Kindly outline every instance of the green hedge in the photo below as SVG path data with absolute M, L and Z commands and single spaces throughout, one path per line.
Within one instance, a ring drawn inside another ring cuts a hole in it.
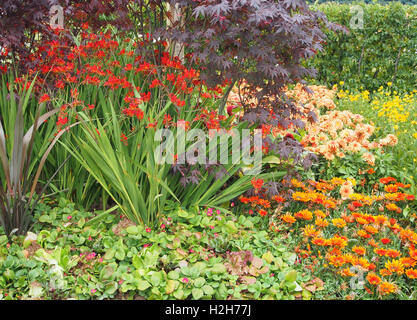
M 326 31 L 328 38 L 324 50 L 308 64 L 318 70 L 317 80 L 321 83 L 331 85 L 344 80 L 346 87 L 359 89 L 363 87 L 369 90 L 374 90 L 388 82 L 392 82 L 394 88 L 400 91 L 408 91 L 416 87 L 417 71 L 417 6 L 403 5 L 397 2 L 385 5 L 377 4 L 367 4 L 360 2 L 353 2 L 364 9 L 363 28 L 354 30 L 348 27 L 353 14 L 349 11 L 353 4 L 340 4 L 333 2 L 313 5 L 313 8 L 325 13 L 329 20 L 345 26 L 349 29 L 349 34 L 344 34 L 340 32 Z
M 417 4 L 417 0 L 378 0 L 380 1 L 372 0 L 364 0 L 365 3 L 377 3 L 382 4 L 386 3 L 399 2 L 405 4 L 411 5 L 415 5 Z M 324 0 L 315 0 L 317 1 L 309 0 L 311 1 L 306 1 L 311 4 L 318 3 L 323 3 L 330 2 L 332 1 Z M 353 0 L 337 0 L 333 2 L 342 3 L 351 3 L 355 1 Z

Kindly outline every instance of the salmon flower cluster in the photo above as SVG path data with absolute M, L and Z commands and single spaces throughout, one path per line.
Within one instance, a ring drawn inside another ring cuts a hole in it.
M 365 123 L 362 115 L 354 114 L 348 111 L 341 111 L 335 110 L 319 116 L 318 123 L 306 123 L 306 133 L 301 142 L 307 150 L 311 151 L 317 154 L 323 155 L 328 160 L 332 160 L 336 157 L 340 158 L 344 158 L 347 153 L 351 153 L 362 152 L 362 156 L 366 163 L 372 166 L 375 164 L 375 157 L 371 150 L 394 145 L 398 142 L 397 136 L 391 134 L 384 138 L 374 141 L 370 139 L 374 132 L 374 126 Z

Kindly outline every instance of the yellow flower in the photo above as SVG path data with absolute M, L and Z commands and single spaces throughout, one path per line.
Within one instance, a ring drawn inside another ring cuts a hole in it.
M 346 226 L 346 222 L 341 218 L 335 218 L 337 219 L 332 219 L 332 224 L 337 227 L 340 228 L 342 228 Z
M 404 265 L 398 260 L 390 260 L 385 263 L 385 268 L 391 272 L 392 273 L 396 273 L 400 275 L 404 273 Z

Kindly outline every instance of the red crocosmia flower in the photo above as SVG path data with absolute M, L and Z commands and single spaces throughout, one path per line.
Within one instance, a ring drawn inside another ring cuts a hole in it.
M 167 80 L 173 82 L 175 82 L 176 78 L 175 74 L 173 73 L 169 73 L 171 74 L 167 74 L 166 77 Z
M 392 241 L 388 238 L 382 238 L 381 241 L 383 244 L 388 244 Z
M 40 104 L 42 103 L 50 100 L 50 96 L 48 94 L 44 94 L 39 100 L 39 104 Z
M 88 106 L 88 110 L 89 109 L 91 110 L 95 108 L 95 105 L 89 104 Z
M 57 80 L 55 83 L 55 87 L 59 89 L 63 89 L 65 86 L 64 82 L 61 80 Z
M 89 26 L 88 22 L 86 22 L 82 24 L 81 27 L 82 29 L 86 30 L 90 27 Z
M 157 127 L 157 123 L 159 122 L 155 121 L 157 122 L 151 123 L 151 122 L 147 124 L 146 128 L 156 128 Z
M 151 92 L 150 91 L 147 93 L 140 93 L 140 95 L 142 99 L 143 102 L 147 102 L 150 101 L 151 96 Z
M 128 143 L 127 141 L 128 139 L 126 135 L 122 133 L 121 136 L 121 140 L 126 146 Z
M 124 68 L 124 70 L 129 71 L 133 69 L 133 65 L 131 64 L 127 64 Z
M 257 179 L 253 178 L 251 181 L 252 184 L 254 188 L 258 190 L 261 189 L 264 182 L 262 179 Z
M 57 125 L 59 126 L 64 125 L 68 122 L 68 118 L 67 117 L 63 117 L 59 116 L 57 121 Z
M 149 88 L 153 89 L 152 88 L 162 85 L 162 84 L 159 79 L 154 79 L 151 83 L 149 87 Z

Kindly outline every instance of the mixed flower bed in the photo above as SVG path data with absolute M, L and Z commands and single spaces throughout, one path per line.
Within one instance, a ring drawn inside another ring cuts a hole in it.
M 415 91 L 401 94 L 391 89 L 392 83 L 375 91 L 350 92 L 342 82 L 330 89 L 323 86 L 297 84 L 310 72 L 301 65 L 300 57 L 309 58 L 324 43 L 318 25 L 339 29 L 303 4 L 288 2 L 236 3 L 229 17 L 229 8 L 184 1 L 198 12 L 185 30 L 176 30 L 179 24 L 174 23 L 164 32 L 141 21 L 141 27 L 155 31 L 156 37 L 148 32 L 117 32 L 116 26 L 98 27 L 85 21 L 73 30 L 42 28 L 42 36 L 34 36 L 27 52 L 0 48 L 0 299 L 402 299 L 417 299 L 417 257 L 415 159 L 416 142 Z M 260 13 L 272 8 L 286 19 L 258 21 Z M 161 149 L 173 143 L 162 132 L 167 132 L 184 140 L 183 147 Z M 261 170 L 254 175 L 247 174 L 257 165 L 245 160 L 260 153 Z M 172 55 L 172 40 L 187 43 L 179 56 Z M 154 17 L 166 18 L 162 1 L 161 7 L 155 6 Z M 201 133 L 210 148 L 201 148 L 201 142 L 193 132 Z M 226 144 L 217 145 L 217 137 L 226 135 Z M 282 28 L 282 20 L 291 20 L 291 28 Z M 131 13 L 148 9 L 125 7 Z M 237 146 L 234 138 L 247 135 Z M 216 160 L 211 158 L 211 150 L 216 150 Z M 77 24 L 77 14 L 70 20 Z M 261 145 L 254 144 L 261 135 Z

